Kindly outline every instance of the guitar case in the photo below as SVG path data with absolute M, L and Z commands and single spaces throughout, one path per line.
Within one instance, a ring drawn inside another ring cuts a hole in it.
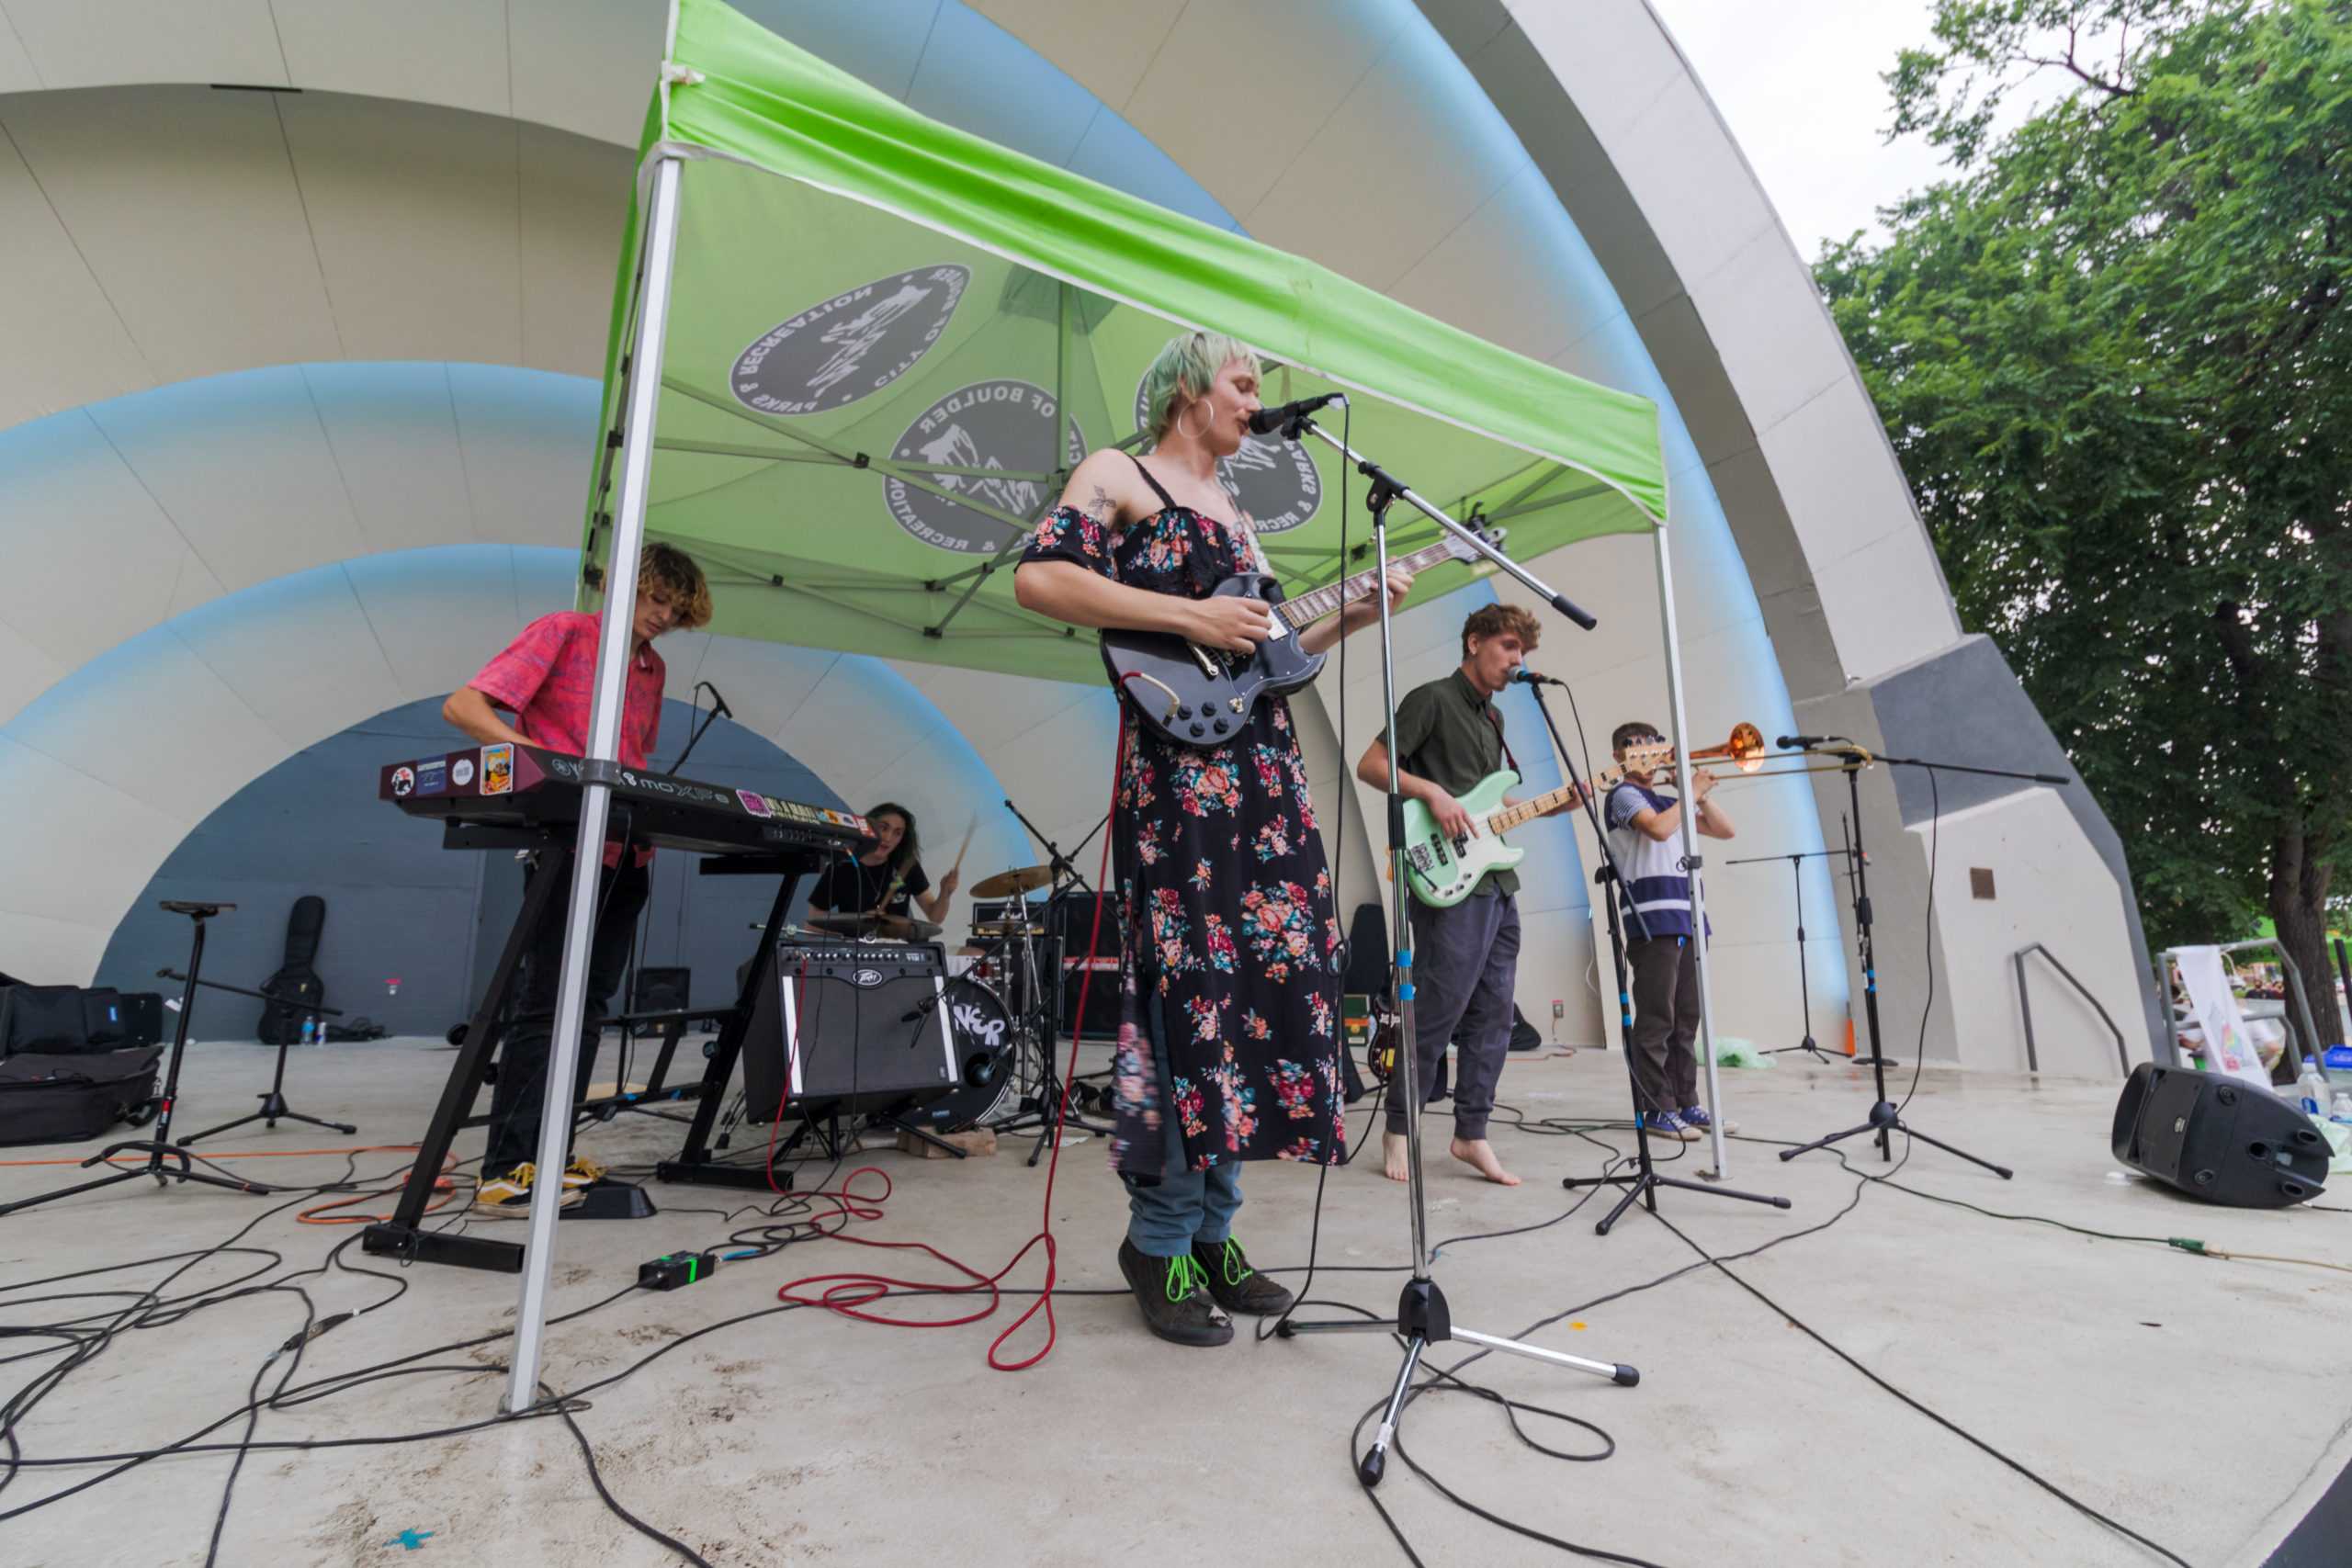
M 323 981 L 312 965 L 318 951 L 327 910 L 323 898 L 308 894 L 294 901 L 289 912 L 282 965 L 258 987 L 268 997 L 257 1025 L 257 1038 L 264 1044 L 300 1043 L 304 1021 L 323 1000 Z
M 160 1045 L 77 1054 L 16 1053 L 0 1063 L 0 1146 L 79 1142 L 97 1136 L 119 1122 L 138 1126 L 153 1116 Z

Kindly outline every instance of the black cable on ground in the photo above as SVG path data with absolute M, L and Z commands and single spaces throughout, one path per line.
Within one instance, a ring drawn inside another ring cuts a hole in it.
M 1881 1376 L 1703 1248 L 1663 1214 L 1653 1216 L 1711 1267 L 1883 1391 L 2082 1515 L 2183 1568 L 2191 1568 L 2185 1559 L 2075 1496 L 2057 1484 Z

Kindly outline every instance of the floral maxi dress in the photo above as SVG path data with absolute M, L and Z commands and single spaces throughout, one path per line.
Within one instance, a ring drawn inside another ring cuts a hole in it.
M 1267 1157 L 1336 1164 L 1345 1152 L 1337 1032 L 1339 920 L 1299 747 L 1285 700 L 1268 697 L 1232 742 L 1206 752 L 1176 746 L 1129 721 L 1119 771 L 1113 839 L 1116 885 L 1126 918 L 1122 953 L 1123 1022 L 1117 1055 L 1113 1165 L 1136 1176 L 1158 1177 L 1162 1163 L 1165 1110 L 1178 1116 L 1189 1168 Z M 1023 560 L 1069 560 L 1131 587 L 1199 599 L 1253 558 L 1238 526 L 1172 504 L 1114 533 L 1089 514 L 1065 505 L 1037 526 Z M 1163 1110 L 1147 1057 L 1146 1008 L 1158 995 L 1173 1106 Z

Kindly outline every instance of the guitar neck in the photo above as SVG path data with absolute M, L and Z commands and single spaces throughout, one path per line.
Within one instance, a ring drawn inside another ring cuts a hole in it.
M 1489 814 L 1484 820 L 1490 831 L 1499 834 L 1576 799 L 1573 786 L 1563 786 Z M 1594 776 L 1590 782 L 1596 792 L 1605 789 L 1623 778 L 1625 771 L 1622 767 L 1607 770 Z
M 1277 611 L 1294 630 L 1300 630 L 1372 592 L 1381 574 L 1375 570 L 1362 572 L 1283 602 Z M 1453 557 L 1453 547 L 1442 541 L 1391 562 L 1391 566 L 1417 573 Z

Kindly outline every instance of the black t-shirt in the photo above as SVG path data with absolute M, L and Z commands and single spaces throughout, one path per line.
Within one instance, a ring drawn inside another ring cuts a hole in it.
M 888 863 L 872 867 L 851 856 L 835 860 L 818 879 L 809 896 L 811 909 L 843 914 L 861 914 L 876 909 L 894 878 Z M 932 886 L 919 861 L 910 864 L 882 913 L 904 917 L 911 915 L 911 897 L 927 892 Z

